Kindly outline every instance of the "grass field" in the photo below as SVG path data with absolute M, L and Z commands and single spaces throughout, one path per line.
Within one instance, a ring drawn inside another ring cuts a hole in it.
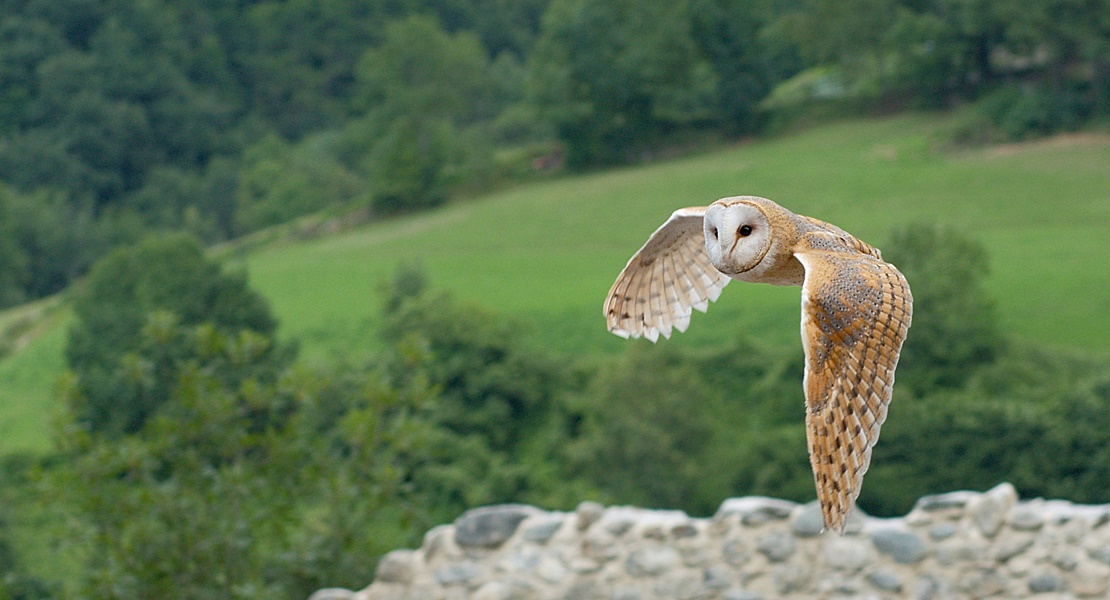
M 986 244 L 992 258 L 992 273 L 987 281 L 1006 330 L 1022 339 L 1106 353 L 1110 347 L 1110 136 L 1084 133 L 1016 146 L 949 153 L 934 152 L 934 139 L 947 122 L 931 115 L 842 123 L 673 161 L 529 184 L 481 198 L 315 240 L 267 246 L 228 261 L 248 271 L 252 285 L 268 297 L 281 324 L 280 335 L 301 340 L 303 355 L 312 360 L 371 353 L 377 346 L 378 284 L 403 262 L 421 263 L 433 286 L 500 313 L 520 315 L 535 325 L 531 339 L 566 352 L 611 353 L 628 343 L 605 332 L 600 305 L 615 275 L 646 238 L 678 206 L 706 204 L 723 195 L 752 194 L 768 197 L 795 211 L 832 222 L 881 247 L 894 226 L 936 221 L 956 226 Z M 25 350 L 0 361 L 0 451 L 43 448 L 51 377 L 60 370 L 63 333 L 57 327 Z M 773 346 L 798 345 L 799 290 L 733 283 L 707 315 L 695 315 L 689 331 L 671 343 L 711 343 L 742 333 Z

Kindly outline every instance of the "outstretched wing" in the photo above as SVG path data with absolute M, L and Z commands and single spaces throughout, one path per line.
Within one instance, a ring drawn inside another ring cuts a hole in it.
M 690 207 L 675 211 L 667 221 L 653 233 L 643 247 L 634 254 L 617 278 L 608 294 L 604 308 L 608 330 L 622 337 L 645 337 L 655 342 L 661 334 L 668 339 L 674 329 L 686 331 L 693 307 L 705 313 L 710 301 L 715 301 L 730 279 L 711 264 L 705 248 L 703 218 L 707 207 Z
M 887 415 L 898 358 L 912 318 L 912 296 L 906 280 L 896 268 L 870 254 L 861 253 L 850 247 L 830 247 L 826 239 L 803 241 L 794 254 L 806 269 L 802 298 L 802 337 L 806 360 L 805 379 L 807 442 L 826 529 L 843 532 L 847 516 L 861 489 L 863 477 L 869 466 L 872 450 Z

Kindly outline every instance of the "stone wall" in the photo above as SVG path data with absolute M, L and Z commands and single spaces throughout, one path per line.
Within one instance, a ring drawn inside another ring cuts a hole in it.
M 854 513 L 843 536 L 822 533 L 819 507 L 760 497 L 729 499 L 711 518 L 692 518 L 678 511 L 658 511 L 584 503 L 573 513 L 549 512 L 518 504 L 479 508 L 463 514 L 454 524 L 438 526 L 427 533 L 419 550 L 397 550 L 382 558 L 373 584 L 358 592 L 336 589 L 319 590 L 311 600 L 647 600 L 651 599 L 746 600 L 781 598 L 915 598 L 1108 598 L 1110 589 L 1110 505 L 1088 506 L 1039 499 L 1020 502 L 1012 485 L 1003 484 L 985 493 L 958 492 L 922 498 L 907 516 L 886 520 Z

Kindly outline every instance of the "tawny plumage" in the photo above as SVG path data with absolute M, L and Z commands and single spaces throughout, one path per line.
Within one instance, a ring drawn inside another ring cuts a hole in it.
M 808 449 L 826 529 L 842 532 L 870 462 L 871 452 L 887 414 L 900 350 L 911 322 L 912 298 L 907 281 L 895 267 L 883 261 L 879 251 L 830 223 L 795 214 L 767 199 L 746 196 L 721 199 L 709 206 L 678 209 L 630 260 L 606 296 L 605 311 L 609 330 L 623 337 L 669 338 L 674 328 L 685 332 L 694 307 L 704 312 L 730 280 L 802 286 L 801 334 L 806 361 L 804 381 Z

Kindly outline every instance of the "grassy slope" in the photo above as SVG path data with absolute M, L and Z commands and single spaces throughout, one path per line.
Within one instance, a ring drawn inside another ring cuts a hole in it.
M 704 204 L 724 195 L 747 194 L 768 196 L 795 211 L 830 221 L 881 247 L 892 227 L 920 221 L 939 221 L 960 227 L 988 245 L 994 267 L 988 283 L 1007 329 L 1024 338 L 1106 352 L 1110 346 L 1110 194 L 1110 141 L 1101 136 L 1074 137 L 1023 146 L 942 156 L 929 151 L 935 128 L 943 124 L 934 117 L 919 116 L 832 125 L 772 140 L 665 163 L 532 184 L 424 214 L 372 225 L 324 239 L 257 250 L 230 262 L 248 269 L 252 284 L 270 299 L 286 337 L 301 339 L 305 356 L 318 359 L 333 355 L 356 356 L 373 351 L 378 308 L 376 285 L 405 260 L 422 263 L 434 286 L 499 312 L 525 315 L 537 325 L 536 339 L 562 351 L 613 353 L 628 344 L 604 331 L 600 305 L 616 273 L 652 231 L 678 206 Z M 43 448 L 51 374 L 60 370 L 61 329 L 57 328 L 24 351 L 0 362 L 0 451 Z M 707 315 L 696 315 L 689 331 L 671 343 L 716 342 L 742 331 L 770 345 L 798 344 L 798 289 L 733 284 Z
M 988 245 L 994 269 L 987 283 L 997 300 L 1005 327 L 1017 335 L 1051 344 L 1108 350 L 1110 342 L 1110 210 L 1110 140 L 1095 136 L 1074 137 L 1022 146 L 945 155 L 929 151 L 937 121 L 929 116 L 828 126 L 788 137 L 662 164 L 618 170 L 522 187 L 483 199 L 326 239 L 254 253 L 245 260 L 253 283 L 272 300 L 286 335 L 303 339 L 309 355 L 358 352 L 373 345 L 373 323 L 376 313 L 375 284 L 402 261 L 422 262 L 436 287 L 445 287 L 460 297 L 505 312 L 526 314 L 539 324 L 545 342 L 564 350 L 603 352 L 619 350 L 622 342 L 604 331 L 600 304 L 616 273 L 635 249 L 678 206 L 706 203 L 720 196 L 747 193 L 768 196 L 796 211 L 833 222 L 881 246 L 892 227 L 920 221 L 939 221 L 959 227 Z M 745 330 L 772 344 L 797 343 L 798 290 L 734 284 L 707 316 L 697 316 L 681 343 L 712 341 Z

